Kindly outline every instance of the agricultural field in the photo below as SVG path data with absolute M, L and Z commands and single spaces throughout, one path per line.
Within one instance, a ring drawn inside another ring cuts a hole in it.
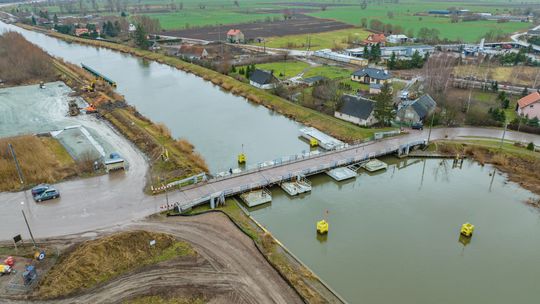
M 265 38 L 265 43 L 266 47 L 277 48 L 300 49 L 306 50 L 309 44 L 309 50 L 329 49 L 336 48 L 343 48 L 347 47 L 353 43 L 357 43 L 363 41 L 370 33 L 364 29 L 358 28 L 348 28 L 350 29 L 345 29 L 312 34 L 307 34 L 291 35 L 280 37 L 273 37 Z M 257 45 L 263 45 L 263 43 L 257 43 Z
M 493 67 L 483 66 L 472 66 L 462 65 L 456 67 L 454 70 L 454 74 L 458 77 L 464 78 L 464 77 L 472 75 L 480 79 L 484 79 L 485 78 L 498 81 L 500 84 L 503 83 L 526 86 L 532 87 L 536 83 L 540 82 L 540 69 L 535 67 L 521 66 L 517 66 L 513 67 L 509 66 L 497 66 Z
M 324 20 L 304 15 L 295 15 L 293 18 L 285 20 L 279 20 L 254 23 L 241 23 L 224 26 L 201 27 L 197 28 L 180 30 L 164 31 L 163 34 L 168 36 L 183 37 L 206 40 L 225 40 L 227 31 L 231 28 L 240 29 L 244 34 L 246 40 L 255 39 L 259 37 L 283 36 L 303 34 L 325 32 L 349 28 L 353 26 L 344 23 L 331 20 Z

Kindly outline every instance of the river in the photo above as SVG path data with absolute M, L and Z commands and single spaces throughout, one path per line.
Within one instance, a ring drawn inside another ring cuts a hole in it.
M 370 175 L 363 173 L 354 180 L 338 183 L 323 175 L 311 177 L 313 192 L 291 200 L 280 188 L 272 189 L 273 203 L 251 211 L 254 218 L 264 225 L 319 276 L 351 303 L 534 303 L 540 296 L 538 287 L 540 268 L 540 213 L 522 203 L 534 195 L 512 183 L 507 183 L 503 175 L 495 174 L 492 167 L 466 161 L 462 169 L 452 168 L 451 162 L 438 160 L 398 160 L 388 157 L 389 168 L 384 172 Z M 52 54 L 77 64 L 85 63 L 117 81 L 119 93 L 125 95 L 127 101 L 152 120 L 165 123 L 176 137 L 186 137 L 206 159 L 213 172 L 236 165 L 236 157 L 243 143 L 250 162 L 269 160 L 285 154 L 298 153 L 310 147 L 298 138 L 299 124 L 223 91 L 197 77 L 166 66 L 108 50 L 69 43 L 0 23 L 0 30 L 16 30 Z M 459 242 L 459 226 L 468 221 L 477 226 L 469 244 Z M 314 224 L 323 217 L 327 209 L 330 231 L 327 237 L 317 237 Z
M 356 179 L 338 183 L 325 175 L 310 177 L 313 187 L 312 193 L 291 199 L 279 187 L 272 190 L 273 199 L 269 206 L 252 211 L 252 215 L 320 277 L 351 303 L 534 303 L 540 298 L 539 280 L 540 268 L 540 213 L 523 202 L 534 195 L 512 183 L 507 183 L 504 175 L 493 174 L 493 168 L 470 161 L 465 162 L 462 169 L 452 167 L 452 161 L 432 159 L 428 160 L 387 158 L 390 167 L 384 172 L 373 174 L 362 173 Z M 459 228 L 465 222 L 472 222 L 476 228 L 468 246 L 459 242 Z M 327 237 L 321 238 L 316 235 L 315 223 L 321 219 L 327 209 L 330 228 Z
M 160 122 L 166 124 L 175 138 L 187 138 L 204 157 L 213 173 L 227 170 L 238 166 L 236 159 L 243 147 L 248 159 L 248 165 L 275 159 L 285 155 L 298 154 L 305 150 L 309 150 L 309 145 L 298 137 L 298 130 L 302 125 L 259 105 L 252 104 L 243 98 L 224 91 L 199 77 L 162 64 L 145 60 L 129 55 L 102 48 L 70 43 L 38 33 L 0 22 L 0 32 L 8 30 L 19 32 L 28 40 L 39 46 L 52 55 L 62 58 L 67 61 L 78 65 L 84 63 L 114 80 L 118 85 L 117 91 L 125 96 L 127 102 L 136 107 L 138 111 L 155 122 Z

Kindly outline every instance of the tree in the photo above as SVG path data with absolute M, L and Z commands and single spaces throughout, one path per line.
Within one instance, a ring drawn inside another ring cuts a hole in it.
M 494 91 L 497 92 L 498 90 L 498 83 L 497 81 L 493 81 L 491 84 L 491 88 L 493 92 Z
M 411 67 L 414 68 L 422 68 L 423 64 L 423 59 L 418 50 L 415 50 L 411 59 Z
M 147 38 L 147 34 L 144 28 L 141 24 L 137 24 L 136 27 L 135 34 L 134 32 L 135 38 L 135 42 L 138 47 L 142 49 L 148 49 L 150 45 L 148 40 Z
M 524 97 L 528 95 L 528 91 L 527 87 L 524 87 L 522 93 L 521 92 L 521 97 Z
M 54 24 L 58 24 L 58 17 L 56 13 L 55 13 L 53 17 L 53 22 Z
M 370 55 L 369 50 L 367 45 L 365 45 L 364 48 L 363 52 L 363 56 L 365 59 L 369 59 L 370 57 Z
M 392 52 L 391 56 L 387 63 L 387 65 L 388 69 L 392 70 L 396 68 L 396 56 L 395 52 Z
M 361 27 L 366 28 L 367 26 L 367 18 L 361 18 Z
M 32 14 L 31 21 L 32 25 L 36 25 L 37 23 L 35 18 Z
M 508 108 L 510 102 L 508 97 L 505 91 L 501 91 L 498 95 L 497 98 L 499 101 L 501 105 L 501 108 L 506 109 Z
M 393 108 L 393 103 L 390 83 L 387 82 L 381 87 L 381 92 L 374 97 L 375 102 L 374 113 L 375 118 L 383 125 L 389 125 L 394 118 L 395 114 Z
M 371 45 L 370 56 L 370 60 L 377 62 L 380 60 L 381 54 L 380 44 L 376 44 L 372 46 Z

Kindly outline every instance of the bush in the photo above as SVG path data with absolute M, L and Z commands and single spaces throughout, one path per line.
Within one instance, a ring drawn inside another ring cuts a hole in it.
M 533 142 L 530 142 L 527 146 L 527 150 L 533 151 L 535 150 L 535 146 Z

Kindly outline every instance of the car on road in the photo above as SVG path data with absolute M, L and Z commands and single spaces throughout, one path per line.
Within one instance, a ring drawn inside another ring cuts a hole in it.
M 34 197 L 41 194 L 46 190 L 50 188 L 50 185 L 48 184 L 39 184 L 31 189 L 31 193 L 33 197 Z
M 0 276 L 6 275 L 10 274 L 12 270 L 11 266 L 7 265 L 4 265 L 0 264 Z
M 423 130 L 423 124 L 421 123 L 413 123 L 411 127 L 414 130 Z
M 49 188 L 40 194 L 35 196 L 34 197 L 34 198 L 36 202 L 40 202 L 45 200 L 54 199 L 60 197 L 60 194 L 58 190 L 52 187 L 49 187 Z

